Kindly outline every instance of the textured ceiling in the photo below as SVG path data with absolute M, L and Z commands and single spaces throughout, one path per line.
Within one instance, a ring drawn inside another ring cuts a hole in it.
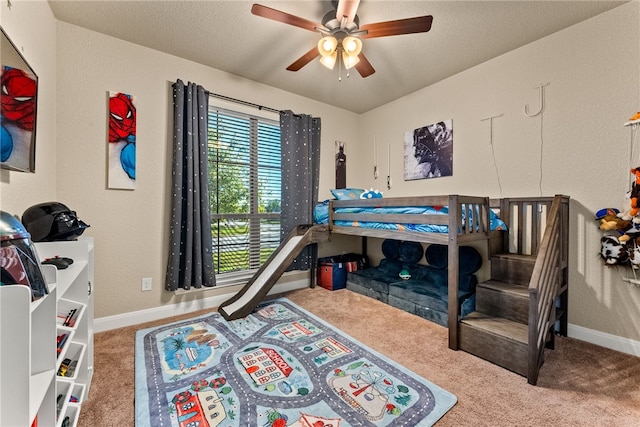
M 624 1 L 392 1 L 362 0 L 358 9 L 360 25 L 424 15 L 433 15 L 432 29 L 427 33 L 395 36 L 363 40 L 363 52 L 377 71 L 364 79 L 354 70 L 348 79 L 343 69 L 342 81 L 338 81 L 338 71 L 325 69 L 316 59 L 297 72 L 286 71 L 286 67 L 314 46 L 321 36 L 317 33 L 252 15 L 250 11 L 253 1 L 161 1 L 49 0 L 54 15 L 59 20 L 200 63 L 230 73 L 358 113 L 365 112 L 531 42 L 621 5 Z M 333 9 L 329 1 L 258 1 L 258 3 L 319 23 L 325 13 Z

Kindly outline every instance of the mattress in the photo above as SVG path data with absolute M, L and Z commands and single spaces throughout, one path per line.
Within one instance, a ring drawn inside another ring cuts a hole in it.
M 336 209 L 334 213 L 383 214 L 444 215 L 448 215 L 448 206 L 406 206 L 404 207 L 345 207 Z M 448 233 L 448 226 L 440 224 L 420 224 L 366 221 L 343 221 L 339 220 L 334 222 L 334 226 L 339 226 L 391 230 L 425 232 L 428 233 Z M 314 206 L 314 221 L 318 224 L 328 224 L 329 210 L 329 199 Z M 507 230 L 507 226 L 494 212 L 490 210 L 490 230 Z M 463 212 L 462 223 L 465 224 L 465 209 L 463 208 Z

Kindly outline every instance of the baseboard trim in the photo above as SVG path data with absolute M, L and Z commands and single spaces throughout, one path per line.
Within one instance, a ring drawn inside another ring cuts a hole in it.
M 635 356 L 640 356 L 640 341 L 638 341 L 586 328 L 577 325 L 569 324 L 567 326 L 567 333 L 569 337 L 577 339 Z
M 176 304 L 172 304 L 149 309 L 98 318 L 94 319 L 94 333 L 130 326 L 156 320 L 206 309 L 210 309 L 217 308 L 221 304 L 233 296 L 236 293 L 230 293 Z M 309 286 L 309 279 L 303 279 L 275 285 L 268 294 L 269 295 L 282 293 L 304 288 Z

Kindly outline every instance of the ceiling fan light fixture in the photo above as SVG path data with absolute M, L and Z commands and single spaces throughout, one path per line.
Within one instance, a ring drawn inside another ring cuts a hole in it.
M 360 53 L 362 49 L 362 42 L 358 37 L 348 36 L 343 39 L 342 44 L 343 49 L 346 54 L 350 57 L 357 57 Z
M 334 50 L 331 54 L 327 55 L 323 55 L 320 59 L 320 63 L 326 67 L 330 69 L 333 69 L 336 63 L 337 57 L 337 51 Z
M 347 70 L 351 69 L 354 66 L 360 61 L 360 59 L 357 55 L 355 56 L 349 56 L 346 51 L 343 50 L 342 54 L 342 58 L 344 65 Z
M 318 50 L 320 54 L 323 58 L 331 55 L 335 53 L 338 45 L 338 42 L 336 38 L 332 36 L 326 36 L 321 39 L 318 43 Z

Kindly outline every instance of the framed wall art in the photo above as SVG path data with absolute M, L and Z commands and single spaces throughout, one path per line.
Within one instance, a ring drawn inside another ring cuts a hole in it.
M 136 171 L 136 120 L 137 114 L 133 96 L 121 92 L 109 91 L 108 117 L 108 189 L 135 189 Z
M 404 139 L 404 180 L 410 180 L 425 179 L 439 177 L 452 176 L 453 170 L 453 136 L 452 119 L 435 123 L 410 131 L 405 132 Z
M 35 160 L 38 78 L 36 74 L 9 38 L 4 29 L 0 28 L 1 32 L 0 49 L 0 83 L 1 87 L 0 104 L 1 127 L 0 132 L 0 167 L 7 169 L 24 172 L 35 173 Z

